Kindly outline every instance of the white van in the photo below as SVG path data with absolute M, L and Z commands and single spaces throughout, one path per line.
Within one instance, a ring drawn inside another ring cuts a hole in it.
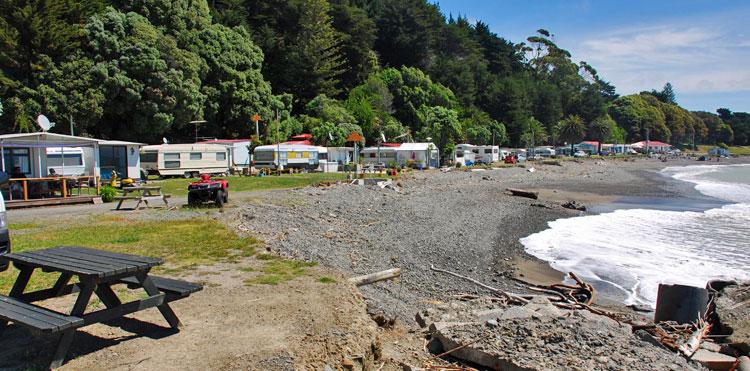
M 85 175 L 86 168 L 84 152 L 83 148 L 79 147 L 52 147 L 46 149 L 46 163 L 48 174 L 53 172 L 49 170 L 54 170 L 54 174 L 64 176 L 76 176 Z
M 224 174 L 229 172 L 229 149 L 226 145 L 196 143 L 198 144 L 170 144 L 146 146 L 141 148 L 140 160 L 142 169 L 150 175 L 158 175 L 162 177 L 173 176 L 182 176 L 186 178 L 195 177 L 202 173 L 211 174 Z

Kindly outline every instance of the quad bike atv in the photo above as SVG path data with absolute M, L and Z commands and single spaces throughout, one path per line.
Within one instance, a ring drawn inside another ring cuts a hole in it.
M 200 179 L 202 180 L 190 184 L 188 188 L 188 204 L 191 206 L 196 206 L 208 202 L 214 202 L 219 207 L 223 207 L 224 204 L 228 202 L 228 189 L 229 185 L 227 180 L 223 179 L 211 179 L 208 174 L 201 174 Z

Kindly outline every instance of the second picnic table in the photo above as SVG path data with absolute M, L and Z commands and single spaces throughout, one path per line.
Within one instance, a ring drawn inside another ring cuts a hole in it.
M 133 209 L 138 209 L 141 203 L 145 203 L 146 207 L 150 207 L 149 201 L 156 201 L 163 202 L 169 208 L 168 198 L 172 195 L 162 194 L 160 186 L 129 186 L 129 187 L 122 187 L 123 195 L 115 197 L 114 199 L 119 201 L 116 207 L 116 210 L 120 210 L 124 201 L 129 200 L 138 201 Z

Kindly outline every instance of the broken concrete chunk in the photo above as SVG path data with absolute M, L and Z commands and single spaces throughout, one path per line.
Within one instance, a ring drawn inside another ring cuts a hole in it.
M 694 353 L 691 359 L 696 362 L 697 362 L 714 371 L 728 371 L 733 368 L 737 360 L 736 358 L 719 353 L 710 351 L 705 349 L 700 349 Z

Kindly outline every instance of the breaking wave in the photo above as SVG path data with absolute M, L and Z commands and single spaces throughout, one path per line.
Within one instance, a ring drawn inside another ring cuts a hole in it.
M 677 179 L 694 183 L 697 190 L 706 195 L 733 203 L 701 212 L 655 210 L 642 207 L 600 214 L 556 220 L 549 223 L 549 229 L 523 238 L 521 242 L 529 253 L 548 262 L 555 268 L 564 272 L 573 271 L 589 280 L 606 296 L 632 304 L 654 305 L 658 283 L 678 283 L 703 287 L 709 279 L 724 278 L 750 279 L 750 165 L 668 167 L 663 173 Z

